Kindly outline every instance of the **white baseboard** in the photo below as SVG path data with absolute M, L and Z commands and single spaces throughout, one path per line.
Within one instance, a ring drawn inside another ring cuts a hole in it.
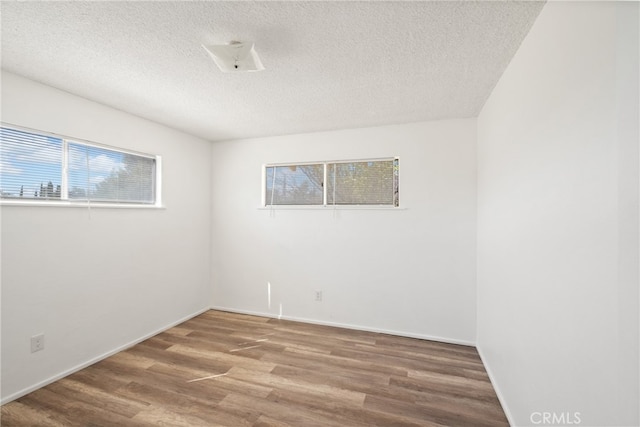
M 488 375 L 491 383 L 506 416 L 510 426 L 516 426 L 513 417 L 502 394 L 493 374 L 491 368 L 487 363 L 480 346 L 476 346 L 476 350 L 477 350 L 481 360 Z
M 6 397 L 0 401 L 1 406 L 45 386 L 76 372 L 115 354 L 131 347 L 143 341 L 169 329 L 203 313 L 210 309 L 207 307 L 160 328 L 154 331 L 117 348 L 103 354 L 53 376 L 47 379 L 21 390 Z
M 279 318 L 285 320 L 295 321 L 305 323 L 322 325 L 362 331 L 380 333 L 397 336 L 427 340 L 459 345 L 470 346 L 475 346 L 474 342 L 436 336 L 410 333 L 399 331 L 368 327 L 365 326 L 326 321 L 290 316 L 281 316 L 271 313 L 261 312 L 218 306 L 212 306 L 211 309 L 216 310 L 272 318 Z

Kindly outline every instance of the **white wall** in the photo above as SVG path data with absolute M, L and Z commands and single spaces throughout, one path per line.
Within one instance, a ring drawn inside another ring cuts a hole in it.
M 475 145 L 476 123 L 474 119 L 466 119 L 215 143 L 213 149 L 213 300 L 214 307 L 275 316 L 280 315 L 280 305 L 283 317 L 423 337 L 433 337 L 447 341 L 473 343 L 475 339 L 475 247 L 476 223 Z M 262 164 L 272 163 L 388 157 L 400 156 L 400 210 L 260 210 Z M 323 302 L 314 302 L 314 290 L 323 290 Z M 268 300 L 267 283 L 271 285 L 271 307 Z
M 85 208 L 3 206 L 1 210 L 2 320 L 2 401 L 7 401 L 47 381 L 192 315 L 208 307 L 210 302 L 210 143 L 159 125 L 22 78 L 2 72 L 2 122 L 56 133 L 119 147 L 162 155 L 164 185 L 163 198 L 166 209 L 115 209 Z M 45 350 L 30 354 L 30 336 L 45 333 Z
M 551 2 L 546 5 L 478 117 L 478 347 L 514 425 L 545 425 L 539 412 L 549 412 L 566 421 L 555 425 L 577 424 L 576 411 L 583 426 L 639 425 L 638 405 L 638 3 Z

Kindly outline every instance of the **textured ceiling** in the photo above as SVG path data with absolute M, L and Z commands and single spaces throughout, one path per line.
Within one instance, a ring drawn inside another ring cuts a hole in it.
M 220 140 L 476 116 L 543 6 L 542 2 L 320 2 L 139 2 L 1 2 L 2 68 L 61 89 L 213 141 Z M 232 40 L 253 41 L 266 70 L 258 73 L 226 74 L 220 72 L 201 45 L 226 43 Z

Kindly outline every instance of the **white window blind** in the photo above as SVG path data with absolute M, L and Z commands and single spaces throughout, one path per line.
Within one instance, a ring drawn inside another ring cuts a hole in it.
M 137 154 L 53 136 L 2 126 L 0 130 L 0 189 L 2 199 L 35 200 L 57 200 L 144 204 L 154 204 L 156 199 L 156 157 L 149 155 Z
M 68 167 L 69 199 L 124 203 L 154 203 L 155 158 L 151 158 L 77 143 L 69 141 L 68 148 L 69 169 Z
M 380 161 L 364 161 L 331 163 L 327 165 L 327 204 L 334 205 L 388 205 L 397 206 L 397 175 L 394 170 L 396 160 L 382 160 Z
M 265 206 L 290 205 L 370 205 L 399 207 L 399 162 L 397 158 L 385 159 L 328 162 L 307 164 L 266 165 L 265 170 L 265 179 L 264 196 Z
M 45 199 L 43 200 L 60 199 L 62 194 L 63 139 L 1 127 L 0 132 L 0 189 L 2 198 Z

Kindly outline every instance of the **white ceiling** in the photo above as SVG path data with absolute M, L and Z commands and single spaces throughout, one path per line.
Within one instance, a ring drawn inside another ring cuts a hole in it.
M 184 2 L 180 1 L 160 2 L 11 2 L 1 1 L 2 68 L 61 89 L 213 141 L 220 140 L 476 116 L 543 6 L 542 2 L 274 2 Z M 201 44 L 224 44 L 232 40 L 253 40 L 266 70 L 258 73 L 221 74 Z

